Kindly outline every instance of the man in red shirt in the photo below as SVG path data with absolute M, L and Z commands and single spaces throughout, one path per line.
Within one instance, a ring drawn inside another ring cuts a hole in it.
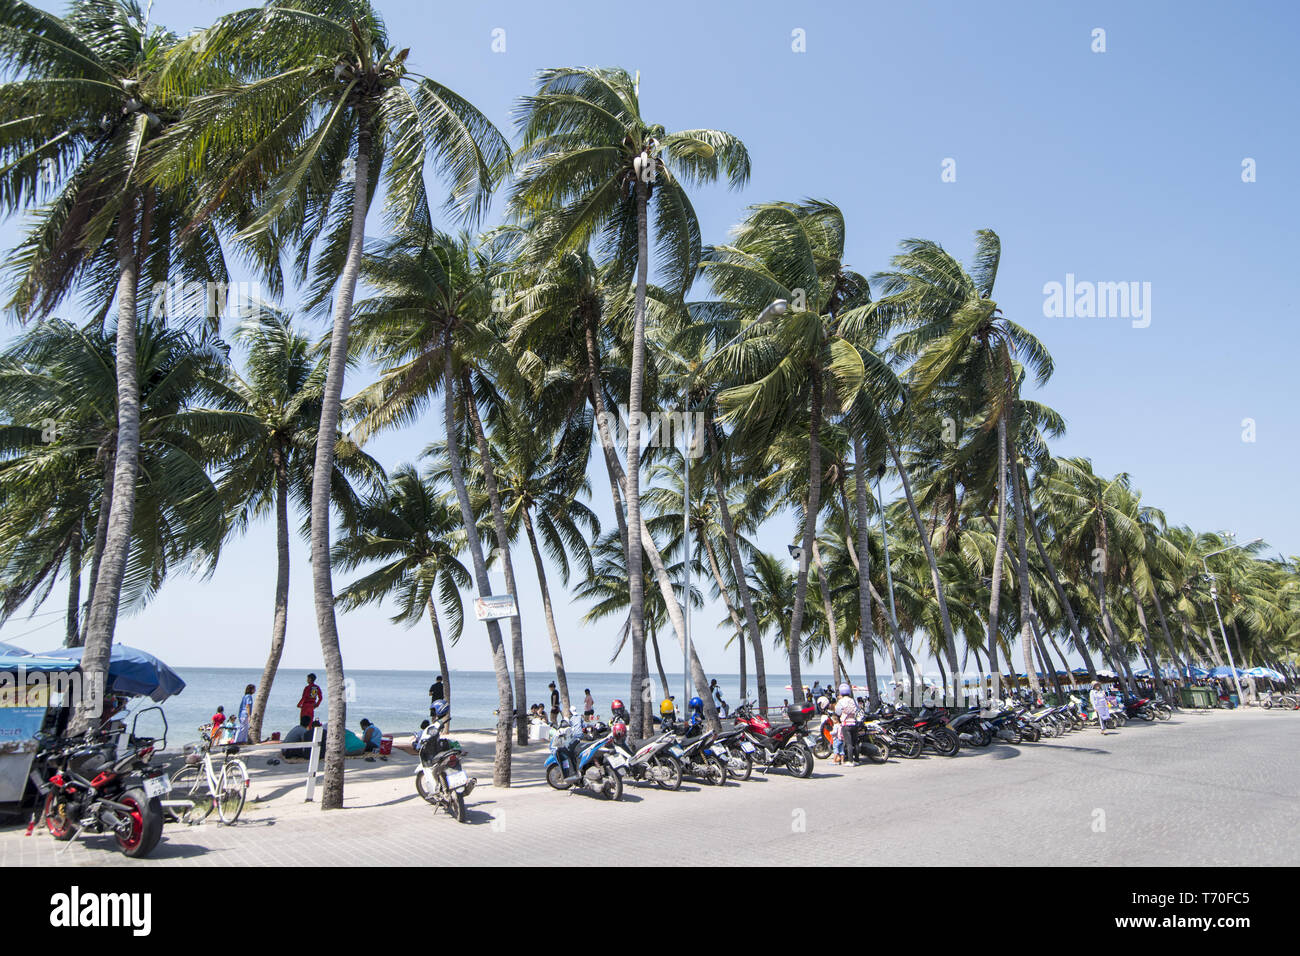
M 323 697 L 320 687 L 315 682 L 317 676 L 313 673 L 307 676 L 307 682 L 299 701 L 300 717 L 307 719 L 309 725 L 314 716 L 316 708 L 321 704 Z

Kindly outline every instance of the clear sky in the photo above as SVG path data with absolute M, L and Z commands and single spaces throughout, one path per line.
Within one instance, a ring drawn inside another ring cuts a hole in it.
M 867 275 L 885 267 L 903 237 L 930 237 L 966 259 L 975 229 L 989 227 L 1001 235 L 1004 256 L 994 295 L 1006 315 L 1034 331 L 1054 356 L 1057 373 L 1039 395 L 1069 422 L 1057 454 L 1090 456 L 1101 473 L 1128 471 L 1148 503 L 1163 508 L 1172 522 L 1267 539 L 1272 553 L 1300 553 L 1300 518 L 1293 502 L 1300 428 L 1296 415 L 1297 289 L 1297 37 L 1298 7 L 1284 3 L 770 3 L 461 3 L 391 0 L 381 4 L 394 41 L 411 46 L 410 66 L 455 88 L 508 130 L 511 108 L 540 68 L 564 65 L 617 65 L 640 71 L 643 114 L 671 129 L 710 126 L 736 132 L 750 148 L 754 176 L 742 193 L 708 186 L 693 193 L 706 242 L 721 240 L 751 202 L 818 197 L 836 201 L 847 215 L 849 264 Z M 273 528 L 268 524 L 229 544 L 210 580 L 171 580 L 151 607 L 119 623 L 119 638 L 179 664 L 260 665 L 269 636 L 275 571 Z M 347 666 L 428 668 L 433 660 L 427 622 L 409 631 L 390 625 L 380 609 L 340 617 Z M 1125 282 L 1149 290 L 1147 319 L 1046 317 L 1044 286 L 1073 282 Z M 305 545 L 296 541 L 285 665 L 319 665 Z M 615 637 L 614 626 L 581 626 L 583 607 L 557 594 L 557 611 L 569 669 L 604 669 Z M 532 566 L 524 549 L 516 556 L 529 669 L 546 670 L 550 658 Z M 152 19 L 183 33 L 245 3 L 155 0 Z M 391 467 L 443 433 L 436 416 L 405 432 L 376 440 L 370 450 Z M 721 605 L 696 613 L 696 635 L 706 669 L 734 672 L 737 662 L 716 637 Z M 57 614 L 7 623 L 0 636 L 39 650 L 60 640 Z M 483 628 L 471 621 L 451 656 L 454 667 L 484 670 L 491 665 Z M 789 522 L 766 529 L 760 543 L 775 551 L 797 535 Z M 607 484 L 593 475 L 594 506 L 612 527 Z M 0 225 L 4 249 L 13 247 L 15 227 Z M 492 51 L 497 28 L 504 30 L 505 52 Z

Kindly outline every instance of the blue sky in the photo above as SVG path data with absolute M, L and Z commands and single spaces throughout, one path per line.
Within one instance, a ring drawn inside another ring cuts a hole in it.
M 669 128 L 719 127 L 740 135 L 753 157 L 753 178 L 741 193 L 708 186 L 693 193 L 706 242 L 721 240 L 751 202 L 818 197 L 839 203 L 849 224 L 847 261 L 866 274 L 885 268 L 900 239 L 924 236 L 967 258 L 976 228 L 993 228 L 1002 237 L 1003 257 L 995 295 L 1005 314 L 1038 334 L 1055 358 L 1056 374 L 1038 396 L 1066 416 L 1069 433 L 1054 446 L 1057 454 L 1089 456 L 1102 473 L 1128 471 L 1147 502 L 1163 509 L 1172 522 L 1267 539 L 1271 553 L 1300 553 L 1300 517 L 1291 502 L 1300 432 L 1295 413 L 1297 158 L 1295 37 L 1300 15 L 1294 5 L 954 3 L 688 4 L 528 3 L 456 4 L 392 1 L 381 4 L 394 40 L 412 47 L 410 66 L 453 86 L 507 130 L 512 106 L 540 68 L 562 65 L 618 65 L 640 71 L 643 114 Z M 212 579 L 171 581 L 151 607 L 119 624 L 119 638 L 182 664 L 258 664 L 264 659 L 274 584 L 274 533 L 269 524 L 230 544 Z M 340 617 L 347 665 L 427 667 L 432 659 L 427 623 L 404 631 L 375 609 Z M 1044 285 L 1075 281 L 1150 283 L 1150 325 L 1139 329 L 1127 318 L 1049 318 L 1044 316 Z M 559 595 L 557 609 L 568 666 L 581 671 L 607 667 L 614 627 L 580 625 L 583 608 Z M 304 544 L 297 542 L 286 665 L 319 665 Z M 532 565 L 523 550 L 516 557 L 529 670 L 550 666 Z M 182 33 L 244 3 L 156 0 L 152 18 Z M 440 418 L 374 442 L 371 451 L 391 466 L 442 433 Z M 705 668 L 732 671 L 736 661 L 712 635 L 723 614 L 719 604 L 694 617 Z M 0 636 L 38 649 L 59 642 L 60 627 L 52 615 L 7 623 Z M 453 667 L 480 669 L 490 665 L 482 628 L 471 623 L 452 657 Z M 764 530 L 762 544 L 780 549 L 797 531 L 787 520 Z M 596 474 L 593 504 L 611 526 L 607 484 Z M 1256 182 L 1242 182 L 1244 160 L 1254 159 Z M 17 237 L 13 223 L 0 227 L 5 249 Z M 491 49 L 497 28 L 504 30 L 505 53 Z M 1105 52 L 1093 52 L 1097 29 L 1104 30 Z M 1254 422 L 1254 441 L 1243 441 L 1246 418 Z M 948 160 L 956 181 L 940 178 Z

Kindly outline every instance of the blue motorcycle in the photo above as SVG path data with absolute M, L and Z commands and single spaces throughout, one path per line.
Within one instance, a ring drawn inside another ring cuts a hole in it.
M 586 789 L 609 800 L 621 800 L 623 788 L 622 776 L 628 759 L 614 746 L 612 735 L 606 732 L 595 739 L 579 741 L 573 749 L 578 752 L 576 772 L 570 764 L 575 758 L 564 742 L 565 736 L 558 731 L 552 731 L 551 750 L 544 766 L 547 783 L 554 789 L 563 790 L 574 788 Z

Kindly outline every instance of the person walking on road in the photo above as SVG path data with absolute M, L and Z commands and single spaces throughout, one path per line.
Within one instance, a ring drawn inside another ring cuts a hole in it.
M 1107 723 L 1110 717 L 1107 697 L 1101 686 L 1100 682 L 1094 681 L 1089 695 L 1091 703 L 1097 715 L 1102 734 L 1108 734 Z

